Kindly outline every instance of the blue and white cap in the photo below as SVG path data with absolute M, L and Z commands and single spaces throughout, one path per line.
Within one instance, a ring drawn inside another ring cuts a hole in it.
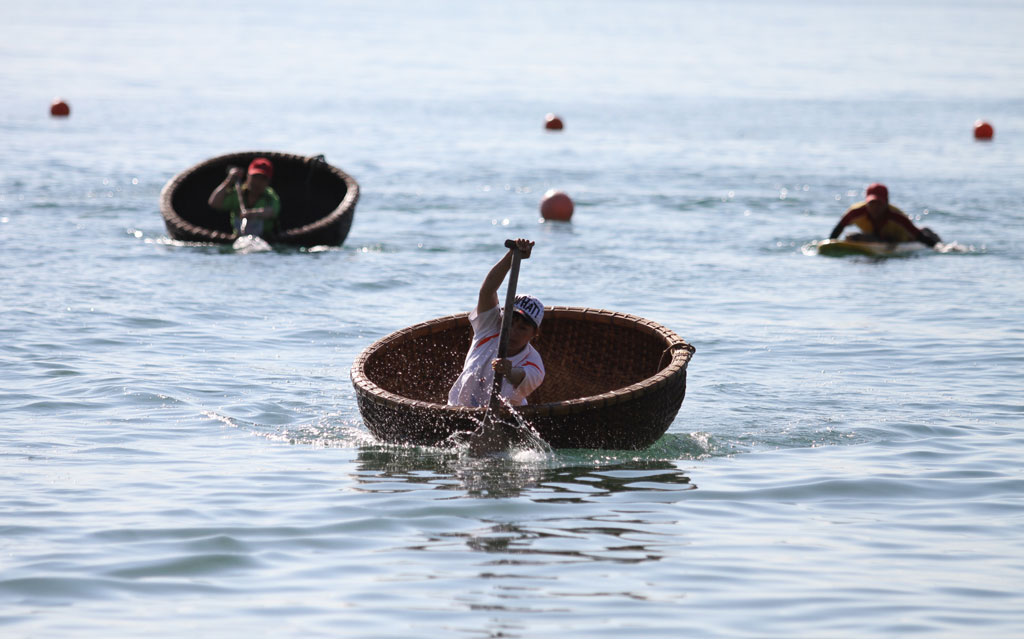
M 520 295 L 515 298 L 514 305 L 514 312 L 523 316 L 533 324 L 535 328 L 539 328 L 544 314 L 544 308 L 542 303 L 536 298 L 530 295 Z

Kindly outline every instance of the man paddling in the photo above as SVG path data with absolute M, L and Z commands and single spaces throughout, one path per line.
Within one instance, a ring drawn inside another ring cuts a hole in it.
M 485 407 L 489 404 L 495 370 L 503 376 L 501 396 L 507 398 L 512 405 L 525 405 L 527 396 L 541 385 L 546 373 L 540 355 L 530 342 L 539 333 L 544 311 L 541 302 L 528 294 L 515 297 L 513 313 L 508 335 L 507 356 L 501 360 L 497 358 L 502 320 L 498 290 L 512 266 L 513 250 L 509 249 L 505 256 L 490 269 L 481 286 L 476 307 L 468 316 L 474 332 L 470 348 L 465 358 L 463 371 L 450 390 L 448 400 L 449 405 L 476 407 Z M 528 258 L 535 242 L 524 239 L 516 239 L 515 244 L 523 259 Z
M 276 192 L 269 184 L 273 175 L 273 165 L 267 158 L 257 157 L 249 164 L 246 180 L 242 185 L 242 169 L 238 167 L 231 167 L 226 178 L 209 196 L 208 203 L 214 209 L 230 212 L 231 225 L 236 235 L 252 235 L 257 236 L 272 235 L 275 229 L 281 206 L 280 199 Z
M 873 242 L 899 243 L 917 241 L 933 248 L 942 239 L 928 228 L 917 228 L 905 213 L 889 204 L 887 187 L 880 183 L 874 183 L 867 187 L 865 200 L 851 206 L 831 232 L 830 239 L 837 239 L 846 226 L 854 223 L 862 232 L 849 235 L 847 239 L 859 241 Z

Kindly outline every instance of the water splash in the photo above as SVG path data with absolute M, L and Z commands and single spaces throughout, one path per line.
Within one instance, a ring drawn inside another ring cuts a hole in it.
M 547 457 L 554 454 L 553 449 L 511 404 L 503 397 L 499 397 L 503 410 L 497 411 L 489 409 L 483 420 L 473 420 L 478 426 L 472 433 L 455 433 L 447 439 L 464 453 L 462 454 L 479 457 L 483 456 L 506 455 L 512 457 L 532 454 Z

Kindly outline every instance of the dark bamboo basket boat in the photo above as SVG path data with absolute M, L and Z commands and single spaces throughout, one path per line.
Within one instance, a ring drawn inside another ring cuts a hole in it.
M 547 374 L 543 383 L 529 398 L 530 404 L 516 409 L 547 443 L 555 448 L 640 449 L 650 446 L 664 434 L 676 416 L 685 395 L 687 366 L 695 349 L 674 332 L 654 322 L 636 316 L 604 310 L 573 307 L 547 307 L 541 333 L 533 342 L 543 358 Z M 473 334 L 466 314 L 457 314 L 414 325 L 391 334 L 370 345 L 353 361 L 351 376 L 364 422 L 375 437 L 386 442 L 443 447 L 454 432 L 474 430 L 485 415 L 485 409 L 447 406 L 447 393 L 459 374 Z
M 209 195 L 225 177 L 230 166 L 246 167 L 255 157 L 266 157 L 274 164 L 274 172 L 271 184 L 281 198 L 281 210 L 277 234 L 266 238 L 271 242 L 301 246 L 341 246 L 350 230 L 359 194 L 358 184 L 351 176 L 326 162 L 322 155 L 309 157 L 268 151 L 251 151 L 227 154 L 212 158 L 183 171 L 171 179 L 161 191 L 160 208 L 170 237 L 180 241 L 212 243 L 231 243 L 235 238 L 228 213 L 211 208 L 207 202 Z

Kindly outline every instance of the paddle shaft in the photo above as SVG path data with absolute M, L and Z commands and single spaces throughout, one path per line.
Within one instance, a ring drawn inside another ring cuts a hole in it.
M 520 252 L 514 240 L 508 239 L 505 244 L 512 252 L 512 260 L 500 333 L 497 358 L 502 359 L 506 358 L 509 336 L 509 332 L 512 318 L 521 258 Z M 504 375 L 495 370 L 489 406 L 493 408 L 500 407 L 499 398 Z M 491 416 L 489 411 L 485 420 Z
M 248 220 L 246 216 L 248 212 L 245 202 L 245 196 L 243 190 L 243 181 L 239 179 L 235 183 L 236 192 L 238 197 L 241 218 L 239 230 L 239 235 L 245 235 L 246 228 L 248 224 Z

